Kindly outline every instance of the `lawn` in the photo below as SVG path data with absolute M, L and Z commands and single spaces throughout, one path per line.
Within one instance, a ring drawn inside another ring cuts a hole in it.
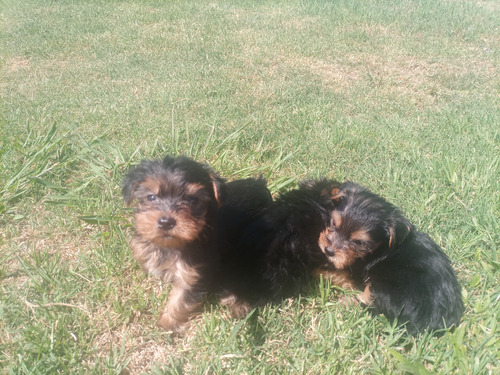
M 500 372 L 500 293 L 498 249 L 500 245 L 500 4 L 494 0 L 365 0 L 269 0 L 172 0 L 4 1 L 1 6 L 0 227 L 0 374 L 143 374 L 276 374 L 395 373 L 492 374 Z M 122 201 L 120 183 L 128 168 L 143 159 L 160 158 L 167 154 L 183 154 L 209 164 L 228 180 L 264 174 L 274 195 L 295 187 L 299 179 L 322 176 L 361 183 L 400 207 L 416 226 L 431 235 L 449 255 L 461 283 L 466 309 L 461 323 L 454 331 L 415 337 L 361 308 L 346 308 L 338 299 L 344 292 L 324 283 L 314 283 L 307 294 L 256 310 L 243 321 L 231 320 L 227 308 L 209 300 L 182 338 L 174 339 L 154 326 L 171 286 L 145 275 L 132 257 L 128 245 L 133 233 L 132 212 Z

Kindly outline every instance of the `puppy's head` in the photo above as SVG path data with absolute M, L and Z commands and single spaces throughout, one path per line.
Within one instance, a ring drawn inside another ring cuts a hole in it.
M 394 248 L 403 241 L 411 230 L 411 225 L 398 209 L 382 198 L 372 193 L 368 190 L 354 183 L 348 181 L 331 190 L 331 199 L 333 207 L 327 228 L 321 234 L 319 240 L 320 248 L 337 269 L 343 269 L 351 265 L 358 259 L 362 259 L 380 250 Z
M 128 204 L 136 200 L 135 221 L 136 233 L 146 241 L 150 241 L 161 247 L 176 248 L 181 248 L 187 244 L 200 238 L 207 228 L 211 227 L 217 206 L 222 202 L 225 187 L 224 180 L 207 166 L 196 162 L 186 157 L 167 157 L 163 160 L 143 161 L 136 167 L 130 170 L 124 179 L 122 191 L 124 200 Z

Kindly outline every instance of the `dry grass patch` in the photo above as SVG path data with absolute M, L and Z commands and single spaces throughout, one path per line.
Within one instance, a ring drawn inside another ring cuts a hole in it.
M 228 77 L 231 77 L 257 100 L 267 100 L 281 94 L 280 89 L 303 77 L 309 85 L 313 76 L 319 85 L 338 94 L 345 94 L 362 90 L 369 96 L 376 95 L 410 103 L 420 107 L 432 105 L 440 98 L 469 95 L 469 91 L 461 89 L 459 82 L 473 76 L 483 84 L 473 95 L 489 96 L 495 89 L 495 79 L 498 75 L 498 68 L 493 62 L 484 57 L 479 49 L 475 49 L 476 57 L 470 60 L 431 59 L 419 58 L 409 55 L 384 55 L 368 53 L 352 53 L 340 56 L 332 56 L 324 58 L 300 55 L 292 55 L 286 50 L 275 51 L 275 56 L 265 58 L 260 65 L 246 64 L 242 66 L 228 68 Z M 258 53 L 253 41 L 246 44 L 247 52 L 241 56 L 253 56 Z M 244 32 L 248 39 L 252 31 Z
M 30 67 L 30 63 L 29 59 L 24 58 L 20 57 L 16 57 L 12 58 L 9 58 L 5 63 L 6 70 L 10 73 L 16 72 L 20 70 L 24 70 L 29 68 Z

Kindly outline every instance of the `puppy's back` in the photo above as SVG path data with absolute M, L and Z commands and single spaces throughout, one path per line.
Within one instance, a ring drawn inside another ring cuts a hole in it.
M 366 269 L 374 299 L 374 306 L 376 311 L 384 313 L 389 318 L 398 318 L 400 323 L 408 322 L 407 327 L 412 334 L 428 329 L 435 330 L 457 325 L 460 321 L 464 308 L 461 295 L 461 288 L 448 258 L 442 250 L 427 234 L 413 230 L 405 241 L 382 260 L 375 262 Z

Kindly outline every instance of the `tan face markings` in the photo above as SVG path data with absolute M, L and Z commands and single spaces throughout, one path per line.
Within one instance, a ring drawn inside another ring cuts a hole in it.
M 350 240 L 357 241 L 366 242 L 370 240 L 371 238 L 369 234 L 366 230 L 362 229 L 360 229 L 358 230 L 353 232 L 350 237 L 352 239 Z
M 331 192 L 331 197 L 330 199 L 336 204 L 340 203 L 340 201 L 345 195 L 342 191 L 341 193 L 339 188 L 333 188 Z
M 186 186 L 186 194 L 190 195 L 194 195 L 199 192 L 199 191 L 204 189 L 204 187 L 202 184 L 196 183 L 191 183 Z
M 332 222 L 335 227 L 338 228 L 341 226 L 342 222 L 342 217 L 340 213 L 336 211 L 333 211 L 332 216 Z
M 189 211 L 184 210 L 176 213 L 171 212 L 153 211 L 139 212 L 135 214 L 135 219 L 136 231 L 141 237 L 154 243 L 161 247 L 165 247 L 178 248 L 182 247 L 187 243 L 192 242 L 199 238 L 201 232 L 206 225 L 204 218 L 196 218 L 190 215 Z M 158 227 L 158 222 L 160 218 L 166 216 L 176 219 L 176 225 L 167 232 Z
M 358 251 L 358 246 L 343 239 L 341 239 L 339 243 L 338 232 L 335 228 L 330 227 L 320 233 L 318 244 L 320 248 L 325 254 L 329 260 L 337 269 L 341 270 L 351 265 L 359 258 L 363 256 L 363 252 Z M 351 233 L 350 240 L 353 241 L 360 241 L 365 242 L 371 239 L 367 230 L 360 229 Z M 332 225 L 338 227 L 342 222 L 342 217 L 339 212 L 334 211 L 332 214 Z
M 155 179 L 149 177 L 144 180 L 144 181 L 141 185 L 152 193 L 156 195 L 157 195 L 160 193 L 160 189 L 161 185 L 159 181 Z
M 318 243 L 320 247 L 322 250 L 328 246 L 330 245 L 330 241 L 328 238 L 327 234 L 327 230 L 326 230 L 322 232 L 321 232 Z
M 147 177 L 140 185 L 143 190 L 152 194 L 157 195 L 165 194 L 165 192 L 169 191 L 176 188 L 174 184 L 174 186 L 169 185 L 169 182 L 164 180 L 152 178 L 153 177 Z M 185 185 L 183 193 L 187 195 L 195 195 L 201 191 L 205 188 L 202 184 L 198 183 L 191 183 Z
M 343 251 L 337 252 L 335 256 L 332 258 L 330 258 L 330 260 L 337 269 L 341 270 L 351 265 L 355 262 L 358 257 L 358 256 L 355 252 L 350 249 L 344 249 Z

